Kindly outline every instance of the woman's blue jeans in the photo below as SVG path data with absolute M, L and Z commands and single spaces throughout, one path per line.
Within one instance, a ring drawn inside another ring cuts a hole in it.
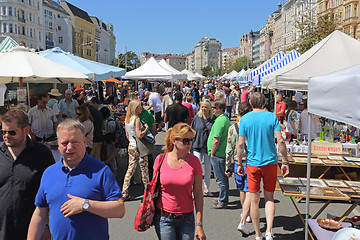
M 162 215 L 159 213 L 155 213 L 154 220 L 154 224 L 156 232 L 157 235 L 159 240 L 192 240 L 194 239 L 195 227 L 195 221 L 194 216 L 193 214 L 181 220 L 171 219 L 170 218 L 171 214 L 169 217 L 160 216 Z

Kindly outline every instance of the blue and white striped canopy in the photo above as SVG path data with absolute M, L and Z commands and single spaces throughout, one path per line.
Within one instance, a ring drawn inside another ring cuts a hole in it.
M 254 76 L 252 80 L 253 85 L 260 86 L 261 86 L 261 79 L 265 76 L 270 74 L 281 68 L 294 60 L 300 56 L 301 54 L 296 51 L 297 50 L 292 50 L 284 56 L 278 61 L 269 68 L 267 70 L 263 71 L 257 75 Z
M 284 58 L 285 54 L 285 53 L 281 51 L 274 55 L 273 57 L 266 61 L 250 73 L 248 80 L 254 84 L 252 85 L 258 85 L 260 84 L 259 80 L 260 81 L 259 75 L 264 72 L 272 68 L 273 68 L 273 66 L 277 64 Z
M 300 53 L 293 49 L 288 53 L 285 56 L 281 61 L 270 69 L 262 73 L 261 74 L 260 76 L 261 78 L 281 68 L 291 62 L 297 58 L 301 55 Z

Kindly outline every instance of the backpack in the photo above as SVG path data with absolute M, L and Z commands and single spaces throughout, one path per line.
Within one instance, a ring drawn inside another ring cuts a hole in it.
M 121 149 L 122 148 L 127 148 L 129 144 L 129 142 L 126 136 L 125 130 L 123 126 L 117 121 L 113 119 L 111 119 L 107 122 L 114 121 L 115 123 L 115 132 L 116 138 Z

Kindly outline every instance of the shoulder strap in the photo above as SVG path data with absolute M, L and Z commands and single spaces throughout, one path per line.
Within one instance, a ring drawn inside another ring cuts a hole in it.
M 204 130 L 205 128 L 208 132 L 209 130 L 206 125 L 205 120 L 203 117 L 200 117 L 204 128 Z

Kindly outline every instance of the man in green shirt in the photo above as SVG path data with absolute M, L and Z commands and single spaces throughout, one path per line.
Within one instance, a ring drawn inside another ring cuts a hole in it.
M 212 109 L 215 116 L 217 117 L 211 129 L 208 139 L 207 144 L 208 152 L 213 168 L 216 180 L 218 184 L 219 188 L 219 198 L 218 202 L 215 206 L 216 209 L 222 209 L 227 207 L 228 201 L 228 195 L 229 185 L 228 178 L 225 173 L 225 162 L 226 152 L 227 138 L 228 130 L 230 126 L 230 122 L 228 118 L 224 113 L 226 108 L 225 102 L 218 101 L 213 104 Z

